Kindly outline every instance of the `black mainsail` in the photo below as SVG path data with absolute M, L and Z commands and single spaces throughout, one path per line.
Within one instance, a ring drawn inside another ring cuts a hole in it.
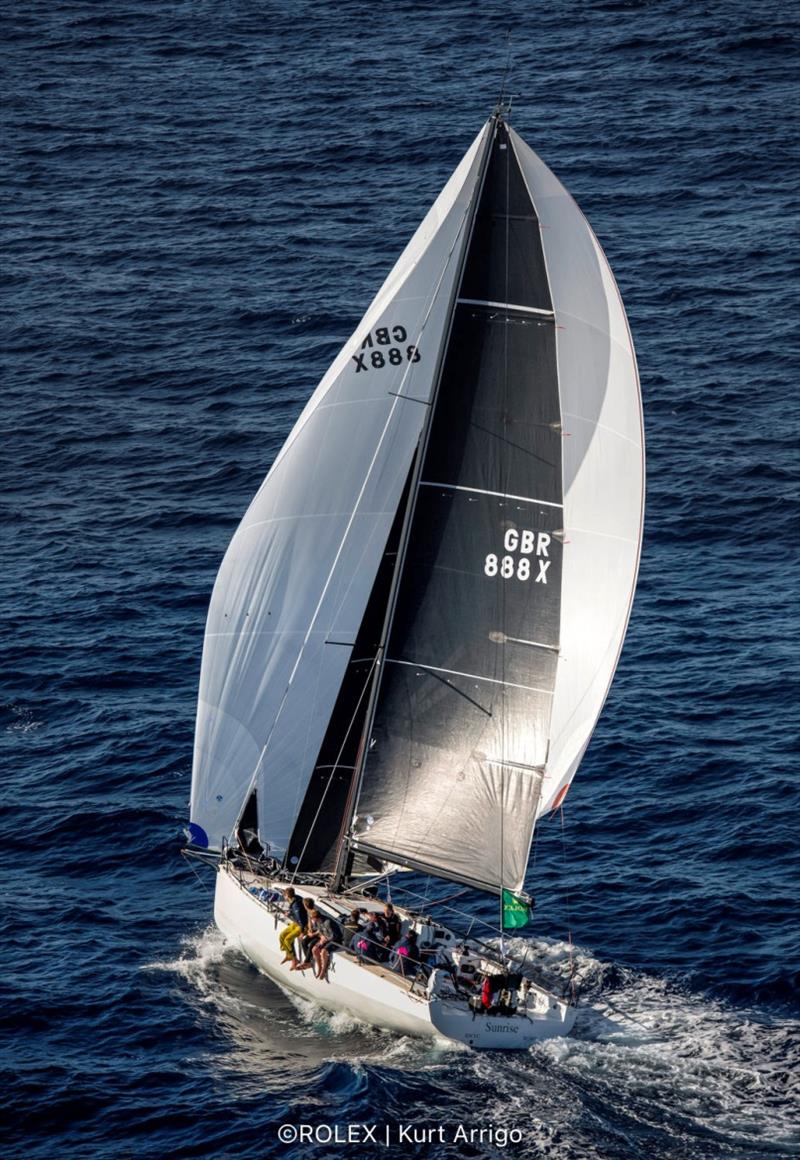
M 537 217 L 502 120 L 498 120 L 457 299 L 405 547 L 356 804 L 351 848 L 484 889 L 519 888 L 523 880 L 546 757 L 558 650 L 562 538 L 561 434 L 554 318 Z

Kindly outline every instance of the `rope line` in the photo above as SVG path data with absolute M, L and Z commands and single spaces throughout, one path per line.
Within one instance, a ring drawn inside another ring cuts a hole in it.
M 354 724 L 359 713 L 364 696 L 370 684 L 377 662 L 377 653 L 371 665 L 354 711 L 345 733 L 338 753 L 329 775 L 316 812 L 297 861 L 297 867 L 292 873 L 292 883 L 298 874 L 312 834 L 317 823 L 329 789 L 336 771 L 343 755 L 344 749 Z
M 569 982 L 572 1002 L 575 1003 L 577 998 L 576 979 L 576 971 L 574 959 L 574 949 L 572 935 L 571 905 L 569 888 L 565 884 L 565 897 L 567 914 L 569 959 Z M 564 817 L 564 809 L 562 804 L 559 808 L 561 825 L 562 847 L 563 866 L 566 868 L 567 862 Z

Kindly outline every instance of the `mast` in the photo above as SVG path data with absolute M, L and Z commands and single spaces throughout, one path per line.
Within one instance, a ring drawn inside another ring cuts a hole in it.
M 495 137 L 504 110 L 500 101 L 489 121 L 471 198 L 466 225 L 466 242 L 462 251 L 458 272 L 452 286 L 443 341 L 439 349 L 432 393 L 416 456 L 411 468 L 408 498 L 398 547 L 396 564 L 388 599 L 385 619 L 377 652 L 364 729 L 343 820 L 343 830 L 339 846 L 333 880 L 333 890 L 339 891 L 349 873 L 352 861 L 348 831 L 352 821 L 354 806 L 358 799 L 369 750 L 369 740 L 373 726 L 381 680 L 381 667 L 393 621 L 419 488 L 433 418 L 440 389 L 444 364 L 451 337 L 454 317 L 466 263 L 470 250 L 475 221 Z

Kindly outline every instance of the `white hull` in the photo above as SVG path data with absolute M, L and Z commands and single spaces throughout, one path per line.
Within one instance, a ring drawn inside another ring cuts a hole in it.
M 317 980 L 311 971 L 290 971 L 290 964 L 284 964 L 278 936 L 287 922 L 286 917 L 251 893 L 254 876 L 237 872 L 223 863 L 218 870 L 215 898 L 215 921 L 222 932 L 256 967 L 280 985 L 331 1010 L 347 1012 L 374 1025 L 404 1034 L 444 1038 L 480 1049 L 523 1049 L 540 1040 L 569 1034 L 575 1019 L 575 1007 L 532 984 L 516 1015 L 494 1016 L 472 1013 L 463 996 L 456 993 L 446 972 L 434 971 L 429 984 L 419 978 L 415 984 L 383 966 L 368 962 L 341 950 L 332 955 L 328 981 Z M 324 898 L 324 889 L 302 886 L 297 891 L 305 896 Z M 351 905 L 363 904 L 365 899 L 353 899 Z M 270 885 L 258 880 L 258 886 Z

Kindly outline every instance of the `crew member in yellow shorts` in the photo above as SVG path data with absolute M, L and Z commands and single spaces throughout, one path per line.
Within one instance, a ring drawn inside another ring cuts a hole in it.
M 284 890 L 284 897 L 287 903 L 290 922 L 279 934 L 279 945 L 284 954 L 283 963 L 295 960 L 294 945 L 295 940 L 302 932 L 305 927 L 306 919 L 306 910 L 303 899 L 296 895 L 294 888 L 290 886 Z

